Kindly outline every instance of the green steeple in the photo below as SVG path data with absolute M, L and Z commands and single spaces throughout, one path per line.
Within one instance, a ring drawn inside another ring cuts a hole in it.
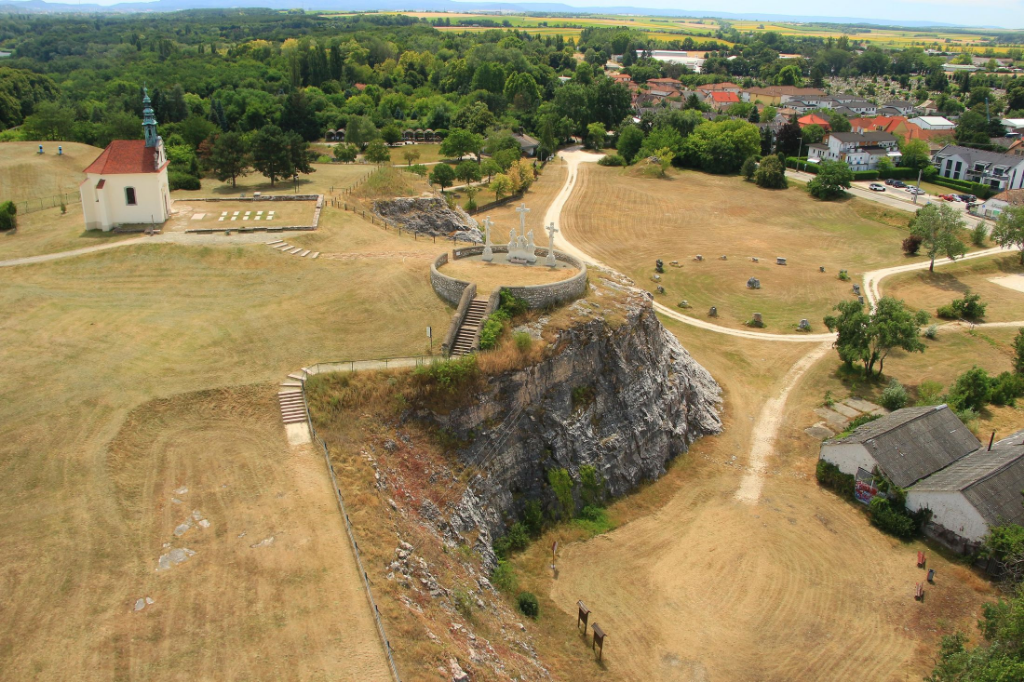
M 144 107 L 143 114 L 143 125 L 145 136 L 146 147 L 156 147 L 159 138 L 157 134 L 157 123 L 148 93 L 148 89 L 144 89 L 144 96 L 143 103 Z

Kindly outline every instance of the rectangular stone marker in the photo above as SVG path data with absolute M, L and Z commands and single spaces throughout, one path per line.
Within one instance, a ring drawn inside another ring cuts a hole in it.
M 245 216 L 247 216 L 251 215 L 252 212 L 250 211 L 246 211 L 245 214 Z
M 275 214 L 275 210 L 270 210 L 267 212 L 271 215 L 273 215 Z
M 194 214 L 191 218 L 191 220 L 200 220 L 204 219 L 206 214 L 204 213 L 200 213 L 198 214 Z
M 266 218 L 266 220 L 270 220 L 273 219 L 274 216 L 272 215 L 267 215 Z
M 221 216 L 227 216 L 228 214 L 228 212 L 224 211 L 226 212 L 222 212 Z
M 245 215 L 244 217 L 243 215 L 243 220 L 247 221 L 248 219 L 249 221 L 250 217 L 249 215 Z
M 236 221 L 237 219 L 237 217 L 233 216 L 231 217 L 231 221 Z
M 258 215 L 256 217 L 255 215 L 255 220 L 257 220 L 257 221 L 262 219 L 262 216 Z
M 224 221 L 225 219 L 226 218 L 222 216 L 218 218 L 218 221 Z
M 786 258 L 778 257 L 776 259 L 776 263 L 779 265 L 786 265 Z
M 240 212 L 238 211 L 236 211 L 231 215 L 236 216 L 240 215 Z
M 257 215 L 263 215 L 264 213 L 264 211 L 260 210 L 261 211 L 257 211 Z

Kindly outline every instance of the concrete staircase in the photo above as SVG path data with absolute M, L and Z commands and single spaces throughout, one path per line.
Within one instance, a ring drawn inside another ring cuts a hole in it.
M 301 387 L 297 389 L 289 388 L 278 393 L 278 398 L 282 417 L 284 424 L 306 423 L 306 415 L 303 394 Z
M 456 357 L 470 353 L 473 349 L 473 342 L 481 326 L 488 302 L 487 298 L 476 297 L 472 300 L 465 316 L 460 326 L 449 355 Z

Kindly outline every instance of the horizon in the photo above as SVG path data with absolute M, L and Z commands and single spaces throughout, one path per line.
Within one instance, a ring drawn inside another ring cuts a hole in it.
M 935 25 L 953 28 L 980 28 L 1015 30 L 1024 27 L 1024 0 L 979 0 L 968 5 L 952 0 L 910 0 L 897 4 L 875 0 L 865 0 L 852 9 L 841 7 L 834 9 L 825 8 L 812 0 L 785 0 L 767 12 L 759 0 L 735 0 L 724 10 L 721 5 L 705 0 L 689 4 L 684 8 L 669 0 L 557 0 L 553 3 L 535 2 L 500 2 L 484 0 L 450 0 L 453 4 L 466 6 L 459 11 L 471 12 L 475 10 L 494 11 L 505 5 L 516 7 L 545 4 L 564 4 L 584 12 L 589 9 L 635 7 L 639 15 L 658 16 L 657 11 L 693 12 L 696 17 L 729 19 L 725 14 L 742 14 L 772 18 L 765 20 L 802 23 L 810 19 L 848 23 L 850 19 L 898 26 L 902 22 L 935 21 Z M 47 4 L 91 4 L 114 8 L 126 4 L 157 4 L 158 0 L 96 0 L 56 2 L 39 0 Z M 260 0 L 239 0 L 238 7 L 264 7 Z M 205 5 L 216 6 L 203 0 L 192 0 L 197 10 Z M 417 11 L 416 0 L 411 0 L 405 11 Z M 336 9 L 345 10 L 347 2 L 338 1 Z M 303 8 L 306 3 L 297 0 L 294 8 Z M 9 3 L 27 2 L 31 0 L 2 0 Z

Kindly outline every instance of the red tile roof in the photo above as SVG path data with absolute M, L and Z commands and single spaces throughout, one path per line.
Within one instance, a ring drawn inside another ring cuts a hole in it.
M 146 146 L 145 140 L 113 140 L 92 164 L 85 169 L 85 173 L 93 173 L 102 175 L 148 173 L 156 173 L 162 169 L 155 166 L 156 148 Z
M 738 94 L 734 92 L 726 92 L 714 91 L 709 94 L 712 100 L 717 103 L 735 103 L 740 101 Z
M 810 125 L 818 125 L 826 130 L 830 130 L 830 122 L 822 117 L 815 114 L 809 114 L 798 119 L 798 123 L 801 128 Z

